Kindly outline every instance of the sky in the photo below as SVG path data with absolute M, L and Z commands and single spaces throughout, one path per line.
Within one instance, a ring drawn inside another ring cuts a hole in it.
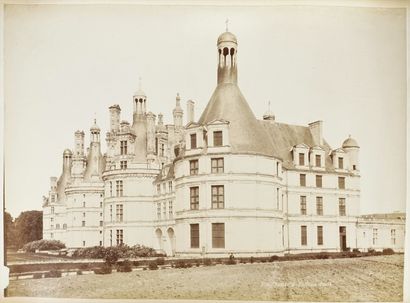
M 139 77 L 147 97 L 148 111 L 164 114 L 165 123 L 171 123 L 176 94 L 180 93 L 184 110 L 188 99 L 196 102 L 195 119 L 199 118 L 215 87 L 217 62 L 216 39 L 225 29 L 225 20 L 229 17 L 229 28 L 238 38 L 238 84 L 256 116 L 260 119 L 270 104 L 278 122 L 302 125 L 323 119 L 325 140 L 336 150 L 350 133 L 360 144 L 361 186 L 361 213 L 401 211 L 405 210 L 406 102 L 406 18 L 404 9 L 303 6 L 240 7 L 109 5 L 6 5 L 4 25 L 5 175 L 5 209 L 15 217 L 23 210 L 41 209 L 43 195 L 48 193 L 50 176 L 60 176 L 62 167 L 62 153 L 65 148 L 73 148 L 75 130 L 86 131 L 86 146 L 89 141 L 89 130 L 95 117 L 104 135 L 109 127 L 109 105 L 118 104 L 122 107 L 121 119 L 130 121 L 132 117 L 132 95 L 138 88 Z

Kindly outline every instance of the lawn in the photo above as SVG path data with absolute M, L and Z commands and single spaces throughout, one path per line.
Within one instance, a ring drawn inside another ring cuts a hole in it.
M 402 301 L 403 273 L 403 255 L 392 255 L 356 258 L 292 261 L 250 264 L 224 265 L 183 269 L 167 269 L 152 271 L 135 271 L 128 273 L 115 273 L 108 275 L 96 275 L 68 276 L 60 278 L 54 278 L 11 281 L 8 290 L 8 296 L 20 296 L 104 298 L 171 299 L 220 299 L 243 300 L 262 300 L 323 301 Z
M 15 251 L 7 250 L 6 256 L 7 258 L 7 263 L 10 264 L 22 262 L 33 262 L 54 261 L 61 261 L 69 259 L 70 258 L 50 255 L 45 254 L 31 253 L 18 253 Z

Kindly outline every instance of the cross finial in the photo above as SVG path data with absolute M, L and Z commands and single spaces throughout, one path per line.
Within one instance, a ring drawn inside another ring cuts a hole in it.
M 271 106 L 271 101 L 268 101 L 268 109 L 270 112 Z
M 141 90 L 142 84 L 142 77 L 139 77 L 139 90 Z
M 227 17 L 225 22 L 226 26 L 226 32 L 228 32 L 228 28 L 229 20 Z

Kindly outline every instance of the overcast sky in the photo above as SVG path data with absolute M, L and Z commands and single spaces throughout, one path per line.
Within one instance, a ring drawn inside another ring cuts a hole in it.
M 89 129 L 95 116 L 104 135 L 109 125 L 108 106 L 118 103 L 122 109 L 122 119 L 130 121 L 132 117 L 132 93 L 138 89 L 138 78 L 142 76 L 142 87 L 148 97 L 147 109 L 157 114 L 162 111 L 166 123 L 171 123 L 176 93 L 180 93 L 184 105 L 189 98 L 196 101 L 196 120 L 206 105 L 216 85 L 216 39 L 225 29 L 225 18 L 229 18 L 229 29 L 238 37 L 238 60 L 239 86 L 256 116 L 260 118 L 267 109 L 268 100 L 278 122 L 304 125 L 317 120 L 324 120 L 324 137 L 333 148 L 338 148 L 350 133 L 360 144 L 362 196 L 361 213 L 405 211 L 405 160 L 406 78 L 405 9 L 395 9 L 289 6 L 257 7 L 157 7 L 130 5 L 101 6 L 91 5 L 53 5 L 19 6 L 7 5 L 5 11 L 5 71 L 5 152 L 6 208 L 14 217 L 24 210 L 41 209 L 42 197 L 49 191 L 49 177 L 61 175 L 63 149 L 73 147 L 75 129 L 86 131 L 86 146 L 89 141 Z

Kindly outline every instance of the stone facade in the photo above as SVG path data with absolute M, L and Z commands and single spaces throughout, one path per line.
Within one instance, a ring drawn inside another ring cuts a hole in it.
M 230 253 L 241 255 L 263 255 L 323 251 L 338 251 L 350 248 L 358 248 L 362 250 L 392 248 L 397 251 L 403 251 L 404 233 L 404 215 L 384 216 L 360 216 L 360 181 L 359 144 L 350 136 L 337 148 L 331 148 L 323 137 L 323 123 L 318 121 L 302 126 L 278 123 L 270 110 L 263 115 L 263 119 L 256 118 L 237 85 L 237 39 L 231 32 L 225 32 L 218 37 L 217 86 L 207 106 L 197 122 L 194 118 L 194 101 L 187 100 L 187 124 L 183 125 L 183 113 L 180 96 L 177 94 L 173 112 L 174 124 L 165 126 L 162 114 L 155 115 L 147 110 L 148 98 L 140 88 L 133 96 L 133 124 L 121 120 L 121 109 L 119 105 L 109 107 L 110 129 L 106 134 L 106 153 L 101 153 L 100 130 L 95 121 L 90 130 L 90 147 L 84 152 L 84 132 L 78 130 L 74 135 L 74 151 L 66 149 L 63 154 L 63 172 L 59 179 L 51 178 L 50 192 L 44 199 L 43 238 L 61 240 L 70 248 L 94 246 L 131 245 L 140 244 L 153 247 L 170 255 L 190 255 L 225 256 Z

